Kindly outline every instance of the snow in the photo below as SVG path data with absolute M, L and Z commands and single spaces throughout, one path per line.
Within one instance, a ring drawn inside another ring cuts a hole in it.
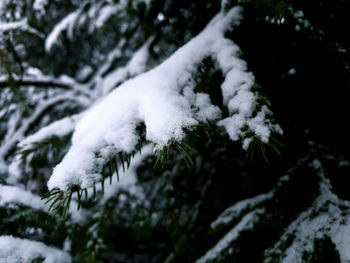
M 345 225 L 338 225 L 330 235 L 331 239 L 335 244 L 336 248 L 339 252 L 341 262 L 349 262 L 350 260 L 350 249 L 349 251 L 350 243 L 350 220 L 349 216 L 344 224 Z
M 264 105 L 261 110 L 254 118 L 247 120 L 248 127 L 265 143 L 267 143 L 269 139 L 271 131 L 272 130 L 278 131 L 276 130 L 279 130 L 273 126 L 275 125 L 266 125 L 265 120 L 269 119 L 265 116 L 273 113 Z
M 22 120 L 21 116 L 19 111 L 17 117 L 11 120 L 12 123 L 9 123 L 8 126 L 9 128 L 1 145 L 0 146 L 0 161 L 5 159 L 6 154 L 14 147 L 14 145 L 25 138 L 25 134 L 33 123 L 39 118 L 46 109 L 62 101 L 71 100 L 78 102 L 80 105 L 84 105 L 88 102 L 82 96 L 78 97 L 70 93 L 66 93 L 64 94 L 55 96 L 52 98 L 45 100 L 38 104 L 35 110 L 28 119 Z M 21 119 L 22 123 L 20 128 L 16 129 L 18 124 Z
M 266 143 L 272 131 L 281 133 L 280 126 L 266 122 L 266 115 L 271 114 L 266 106 L 263 107 L 256 117 L 252 118 L 252 115 L 256 107 L 257 94 L 253 93 L 251 89 L 255 82 L 255 78 L 251 72 L 247 72 L 247 67 L 246 62 L 238 58 L 240 51 L 239 47 L 227 39 L 222 38 L 221 40 L 216 42 L 217 48 L 217 60 L 222 70 L 225 74 L 225 79 L 221 86 L 223 97 L 223 101 L 227 106 L 230 116 L 218 122 L 219 125 L 224 127 L 232 140 L 238 140 L 246 137 L 246 131 L 242 130 L 245 125 L 247 125 L 253 133 Z M 251 140 L 244 140 L 243 148 L 247 149 Z
M 158 12 L 157 18 L 159 21 L 163 21 L 165 18 L 164 14 L 161 12 L 159 14 Z
M 45 44 L 45 48 L 47 52 L 50 52 L 51 48 L 59 42 L 60 35 L 62 35 L 65 31 L 67 38 L 72 39 L 74 35 L 74 30 L 77 26 L 84 27 L 90 33 L 88 34 L 93 34 L 95 30 L 103 27 L 110 17 L 122 11 L 127 6 L 127 1 L 123 0 L 116 3 L 113 1 L 96 1 L 94 4 L 89 1 L 83 4 L 78 9 L 64 17 L 60 22 L 56 24 L 46 39 Z
M 206 254 L 196 261 L 196 263 L 201 263 L 210 262 L 214 260 L 219 258 L 219 257 L 224 251 L 228 250 L 230 246 L 239 236 L 240 232 L 253 228 L 255 223 L 259 222 L 259 215 L 263 214 L 266 211 L 263 209 L 257 209 L 245 215 L 240 222 L 227 233 L 214 247 L 209 250 L 208 250 Z
M 54 122 L 46 126 L 39 130 L 35 133 L 27 137 L 23 140 L 18 143 L 17 146 L 19 149 L 19 153 L 15 157 L 10 164 L 8 168 L 9 176 L 7 182 L 11 184 L 17 185 L 22 176 L 23 171 L 21 168 L 22 162 L 23 164 L 22 156 L 21 152 L 35 148 L 35 144 L 50 138 L 51 137 L 63 137 L 73 132 L 77 122 L 81 117 L 82 114 L 78 114 L 76 115 L 70 116 Z
M 101 84 L 103 91 L 102 89 L 103 94 L 107 94 L 118 84 L 145 71 L 147 62 L 149 55 L 148 49 L 151 42 L 153 38 L 151 38 L 138 50 L 134 53 L 127 65 L 123 67 L 120 67 L 106 75 Z
M 65 17 L 58 23 L 55 26 L 48 36 L 45 41 L 45 49 L 48 53 L 51 50 L 53 45 L 58 42 L 58 39 L 60 35 L 61 35 L 63 31 L 67 30 L 67 37 L 72 39 L 74 26 L 75 21 L 79 14 L 79 13 L 80 12 L 76 11 L 69 14 Z
M 35 35 L 36 35 L 41 38 L 44 38 L 44 36 L 41 32 L 34 28 L 29 25 L 27 19 L 23 19 L 21 20 L 12 22 L 2 23 L 0 21 L 0 33 L 1 33 L 14 30 L 19 30 L 26 31 Z
M 288 75 L 292 75 L 296 74 L 296 69 L 294 68 L 290 68 L 292 69 L 288 70 Z
M 22 20 L 13 22 L 5 23 L 1 23 L 0 26 L 0 31 L 6 32 L 7 31 L 23 27 L 24 26 L 26 26 L 26 19 L 24 19 Z
M 242 147 L 244 150 L 248 150 L 250 144 L 253 140 L 253 138 L 245 138 L 243 141 Z
M 19 203 L 33 208 L 38 210 L 47 211 L 48 207 L 45 206 L 43 201 L 37 196 L 28 191 L 23 190 L 17 187 L 12 186 L 0 185 L 0 206 L 3 206 L 10 203 Z
M 79 81 L 83 81 L 87 79 L 93 72 L 93 68 L 91 66 L 87 65 L 83 67 L 77 74 L 77 78 Z
M 108 1 L 96 1 L 96 3 L 91 4 L 87 13 L 87 17 L 84 17 L 84 14 L 81 15 L 80 21 L 83 26 L 88 19 L 89 21 L 88 29 L 89 33 L 93 33 L 96 30 L 104 26 L 108 19 L 114 15 L 117 15 L 121 13 L 126 7 L 127 3 L 128 2 L 124 0 L 116 1 L 118 2 L 114 1 L 106 0 Z
M 196 73 L 196 67 L 204 58 L 211 57 L 217 60 L 219 67 L 226 76 L 222 87 L 224 100 L 233 115 L 217 123 L 225 127 L 232 139 L 236 140 L 245 135 L 241 129 L 247 124 L 263 141 L 267 141 L 271 130 L 276 130 L 273 125 L 266 126 L 264 119 L 268 111 L 267 107 L 262 109 L 253 119 L 251 115 L 255 107 L 256 95 L 250 89 L 254 82 L 253 74 L 246 72 L 246 63 L 237 57 L 239 50 L 238 46 L 224 37 L 225 30 L 234 25 L 238 25 L 241 18 L 241 8 L 235 7 L 225 14 L 219 13 L 207 26 L 204 30 L 157 67 L 125 82 L 103 99 L 90 108 L 78 124 L 72 137 L 72 146 L 60 164 L 56 166 L 48 183 L 49 189 L 56 188 L 65 189 L 71 185 L 78 185 L 84 188 L 89 188 L 102 179 L 101 171 L 110 156 L 119 152 L 132 152 L 137 144 L 139 139 L 135 129 L 139 123 L 144 123 L 146 127 L 146 139 L 155 145 L 155 150 L 160 149 L 172 141 L 180 142 L 185 136 L 183 129 L 197 125 L 201 121 L 216 120 L 220 115 L 220 110 L 211 103 L 207 94 L 194 94 L 195 84 L 192 80 L 192 75 Z M 127 71 L 133 73 L 138 72 L 144 67 L 147 44 L 127 65 Z M 107 91 L 113 86 L 109 80 L 105 83 Z M 116 77 L 123 75 L 118 71 L 110 75 Z M 71 23 L 72 18 L 67 17 L 66 23 Z M 181 94 L 186 92 L 188 97 Z
M 116 172 L 112 175 L 112 179 L 110 184 L 110 178 L 106 178 L 104 181 L 104 194 L 99 202 L 99 206 L 103 206 L 109 199 L 116 196 L 117 192 L 121 191 L 126 191 L 132 195 L 137 196 L 140 200 L 144 200 L 145 198 L 143 190 L 137 183 L 138 182 L 137 177 L 136 170 L 142 163 L 144 159 L 152 154 L 153 150 L 151 145 L 147 145 L 141 148 L 140 153 L 133 156 L 130 161 L 130 165 L 128 169 L 123 170 L 120 165 L 118 172 L 118 176 Z M 91 188 L 87 189 L 88 193 L 88 197 L 93 195 L 93 189 Z M 102 190 L 101 184 L 95 185 L 97 192 Z
M 35 0 L 34 4 L 33 5 L 33 9 L 40 13 L 42 16 L 45 12 L 45 7 L 48 3 L 48 0 Z
M 102 27 L 107 20 L 119 10 L 120 9 L 116 7 L 118 6 L 105 6 L 100 9 L 102 10 L 99 10 L 99 13 L 96 20 L 95 25 L 98 28 Z
M 0 262 L 5 263 L 31 263 L 33 259 L 42 257 L 46 259 L 42 263 L 71 263 L 71 257 L 67 253 L 62 251 L 58 249 L 44 244 L 40 242 L 23 239 L 10 236 L 0 236 Z
M 214 120 L 220 118 L 221 114 L 221 110 L 216 106 L 211 104 L 210 98 L 208 94 L 202 93 L 198 93 L 194 95 L 196 96 L 194 105 L 199 109 L 195 116 L 195 118 L 199 121 L 203 122 L 207 122 L 209 120 Z

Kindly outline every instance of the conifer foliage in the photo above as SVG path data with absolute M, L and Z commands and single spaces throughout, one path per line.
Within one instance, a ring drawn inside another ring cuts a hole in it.
M 344 146 L 347 136 L 344 121 L 350 109 L 348 41 L 345 10 L 350 7 L 346 1 L 333 1 L 245 0 L 202 1 L 147 0 L 1 0 L 0 9 L 0 262 L 305 262 L 350 262 L 350 197 L 347 190 L 350 173 L 348 148 Z

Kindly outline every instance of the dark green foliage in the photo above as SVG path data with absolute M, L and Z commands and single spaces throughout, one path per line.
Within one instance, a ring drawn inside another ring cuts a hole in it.
M 269 157 L 272 153 L 273 154 L 281 155 L 281 150 L 284 146 L 276 137 L 281 137 L 277 135 L 279 134 L 274 134 L 270 136 L 268 144 L 263 142 L 258 138 L 254 138 L 250 144 L 246 152 L 246 158 L 252 162 L 256 159 L 255 158 L 256 152 L 259 152 L 265 161 L 269 164 Z
M 155 168 L 160 163 L 163 169 L 164 165 L 164 164 L 166 160 L 170 158 L 170 155 L 171 151 L 177 150 L 182 156 L 188 168 L 192 165 L 193 165 L 193 161 L 191 157 L 191 155 L 197 153 L 197 151 L 183 140 L 181 143 L 179 143 L 175 141 L 174 142 L 170 142 L 169 145 L 164 146 L 161 150 L 157 150 L 155 153 L 157 157 L 157 159 L 154 165 Z

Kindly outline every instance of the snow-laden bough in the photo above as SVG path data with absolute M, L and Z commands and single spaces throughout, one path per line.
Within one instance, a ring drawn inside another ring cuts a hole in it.
M 137 128 L 140 124 L 144 124 L 146 128 L 146 140 L 152 142 L 158 150 L 172 142 L 181 142 L 185 136 L 184 130 L 209 121 L 216 121 L 217 125 L 224 127 L 232 140 L 244 140 L 243 147 L 247 148 L 252 136 L 258 137 L 262 142 L 268 142 L 270 133 L 274 131 L 281 132 L 279 126 L 270 122 L 267 118 L 271 113 L 265 105 L 255 114 L 258 95 L 251 90 L 255 82 L 253 74 L 247 71 L 247 64 L 239 58 L 240 50 L 236 44 L 225 37 L 225 32 L 241 22 L 241 7 L 234 7 L 226 13 L 222 11 L 216 15 L 203 31 L 178 50 L 163 63 L 151 70 L 125 82 L 107 96 L 98 102 L 87 111 L 77 125 L 72 138 L 72 146 L 60 164 L 56 166 L 48 183 L 49 189 L 57 188 L 65 190 L 74 185 L 84 188 L 92 187 L 95 183 L 103 180 L 102 169 L 112 155 L 122 152 L 131 153 L 137 146 L 139 139 Z M 221 86 L 224 105 L 228 108 L 229 116 L 222 120 L 220 108 L 211 103 L 209 94 L 195 92 L 195 83 L 192 78 L 196 73 L 198 65 L 206 58 L 212 58 L 225 78 Z

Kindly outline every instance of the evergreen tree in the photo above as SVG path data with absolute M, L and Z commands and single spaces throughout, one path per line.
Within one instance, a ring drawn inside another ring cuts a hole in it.
M 1 0 L 0 8 L 0 262 L 297 262 L 350 262 L 350 197 L 348 192 L 350 165 L 348 158 L 346 119 L 349 111 L 349 69 L 347 13 L 350 5 L 347 1 L 233 0 L 213 1 L 129 0 Z

